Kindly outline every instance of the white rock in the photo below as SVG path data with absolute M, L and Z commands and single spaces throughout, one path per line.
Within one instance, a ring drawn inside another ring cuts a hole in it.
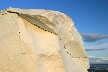
M 7 12 L 4 15 L 0 13 L 0 72 L 87 72 L 87 70 L 89 67 L 89 62 L 86 54 L 84 49 L 84 45 L 81 37 L 77 30 L 74 26 L 74 22 L 71 19 L 71 18 L 64 14 L 60 12 L 56 11 L 47 10 L 35 9 L 25 9 L 13 8 L 9 8 L 5 10 Z

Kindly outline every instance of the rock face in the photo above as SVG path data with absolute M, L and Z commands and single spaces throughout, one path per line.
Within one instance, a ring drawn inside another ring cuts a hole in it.
M 3 11 L 0 11 L 0 72 L 87 72 L 87 70 L 89 67 L 89 62 L 86 54 L 84 49 L 84 45 L 81 37 L 74 25 L 73 21 L 66 15 L 57 11 L 46 10 L 36 9 L 25 9 L 13 8 L 9 8 Z

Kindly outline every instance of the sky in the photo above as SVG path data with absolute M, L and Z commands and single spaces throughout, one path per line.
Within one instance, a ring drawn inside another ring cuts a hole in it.
M 0 10 L 7 9 L 5 8 L 11 7 L 18 8 L 35 9 L 39 9 L 54 10 L 62 12 L 68 15 L 74 22 L 74 24 L 77 29 L 81 35 L 83 39 L 85 48 L 90 61 L 90 63 L 108 63 L 108 0 L 0 0 Z

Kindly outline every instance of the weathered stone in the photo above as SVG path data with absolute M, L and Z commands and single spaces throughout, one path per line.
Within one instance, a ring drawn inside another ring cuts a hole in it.
M 89 64 L 87 56 L 84 49 L 84 45 L 81 37 L 74 25 L 73 21 L 66 15 L 60 12 L 56 11 L 47 10 L 35 9 L 27 9 L 11 8 L 7 8 L 9 9 L 0 12 L 0 72 L 87 72 L 88 67 L 89 69 Z

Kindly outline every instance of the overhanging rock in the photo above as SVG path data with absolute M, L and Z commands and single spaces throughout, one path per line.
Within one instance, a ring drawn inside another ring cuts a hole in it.
M 86 54 L 84 49 L 84 45 L 81 37 L 74 25 L 74 24 L 70 17 L 69 17 L 63 13 L 56 11 L 47 10 L 37 9 L 26 9 L 12 8 L 8 8 L 8 9 L 1 11 L 0 12 L 0 72 L 87 72 L 87 70 L 89 67 L 89 62 Z

